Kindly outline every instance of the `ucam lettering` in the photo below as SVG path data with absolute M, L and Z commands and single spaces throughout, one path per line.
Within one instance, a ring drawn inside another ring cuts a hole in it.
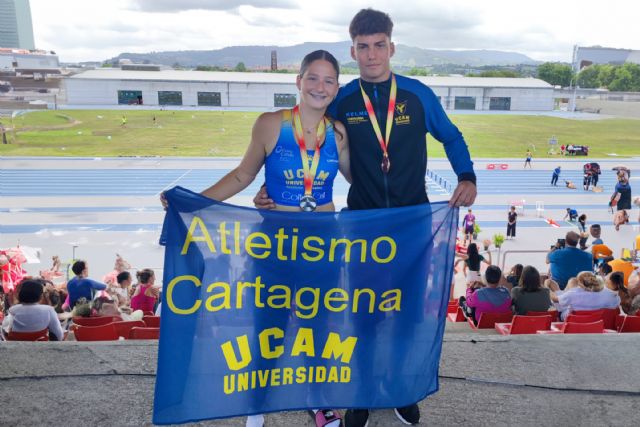
M 330 331 L 320 356 L 324 359 L 339 359 L 343 363 L 350 363 L 357 341 L 357 337 L 349 337 L 342 339 L 339 334 Z M 227 341 L 220 345 L 229 369 L 236 371 L 247 367 L 253 359 L 247 334 L 235 338 L 239 353 L 234 350 L 232 341 Z M 260 355 L 264 359 L 276 359 L 283 356 L 285 350 L 281 341 L 284 337 L 284 330 L 276 327 L 265 329 L 258 334 Z M 313 328 L 299 328 L 290 352 L 290 356 L 299 356 L 316 357 L 316 348 Z
M 339 334 L 330 331 L 320 354 L 320 358 L 325 359 L 325 365 L 311 366 L 306 361 L 303 367 L 289 367 L 233 373 L 225 376 L 223 390 L 225 394 L 229 394 L 259 388 L 306 383 L 348 383 L 351 379 L 351 369 L 346 366 L 325 366 L 331 358 L 345 364 L 350 364 L 357 342 L 357 337 L 349 337 L 342 339 Z M 222 344 L 221 349 L 230 371 L 238 371 L 248 367 L 253 358 L 247 334 L 236 337 L 237 353 L 234 349 L 232 341 L 227 341 Z M 263 360 L 277 359 L 283 356 L 285 352 L 283 341 L 285 333 L 282 329 L 275 327 L 262 330 L 259 334 L 259 353 Z M 317 354 L 314 333 L 313 329 L 301 327 L 297 332 L 291 349 L 288 353 L 293 357 L 315 358 Z
M 225 394 L 229 394 L 261 388 L 283 386 L 295 384 L 312 383 L 351 383 L 351 368 L 346 366 L 339 367 L 333 366 L 329 367 L 321 366 L 303 366 L 295 368 L 289 367 L 264 370 L 257 370 L 234 374 L 224 375 L 224 381 L 223 390 Z
M 291 169 L 287 169 L 283 171 L 285 179 L 289 181 L 293 180 L 295 178 L 300 179 L 304 179 L 304 169 L 296 169 L 295 172 Z M 328 178 L 330 176 L 330 172 L 319 170 L 316 174 L 314 181 L 314 183 L 319 183 L 316 185 L 322 185 Z

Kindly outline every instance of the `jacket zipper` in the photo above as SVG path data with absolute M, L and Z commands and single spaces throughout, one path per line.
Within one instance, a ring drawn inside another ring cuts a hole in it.
M 377 84 L 373 84 L 373 93 L 375 101 L 376 115 L 379 123 L 381 123 L 381 118 L 379 100 L 377 88 Z M 390 203 L 388 187 L 388 174 L 383 172 L 383 181 L 384 187 L 385 203 L 387 208 L 391 208 Z M 389 124 L 385 123 L 385 127 Z M 381 127 L 381 133 L 383 130 Z

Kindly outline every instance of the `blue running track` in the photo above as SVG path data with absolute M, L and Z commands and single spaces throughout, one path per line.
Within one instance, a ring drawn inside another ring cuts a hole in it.
M 6 169 L 1 172 L 0 185 L 0 195 L 5 197 L 34 196 L 155 196 L 165 189 L 178 185 L 199 192 L 221 179 L 230 170 L 220 169 L 99 169 L 94 170 L 84 169 Z M 264 181 L 264 175 L 262 170 L 252 184 L 239 195 L 243 196 L 254 196 Z M 339 175 L 334 182 L 334 195 L 346 195 L 348 191 L 348 183 Z M 427 177 L 430 194 L 448 194 L 443 188 Z
M 179 185 L 197 192 L 201 191 L 217 181 L 229 171 L 224 169 L 99 169 L 95 170 L 81 169 L 6 169 L 1 172 L 0 189 L 0 196 L 150 196 L 158 194 L 164 189 Z M 551 173 L 547 170 L 525 170 L 477 170 L 478 193 L 483 194 L 575 194 L 582 190 L 582 174 L 577 170 L 562 171 L 558 187 L 550 187 Z M 612 191 L 615 184 L 615 174 L 604 172 L 598 185 L 604 187 L 605 192 Z M 264 180 L 262 171 L 253 183 L 239 195 L 253 197 Z M 339 175 L 334 185 L 334 195 L 347 195 L 348 183 Z M 434 195 L 448 195 L 446 190 L 426 176 L 429 194 Z M 454 186 L 457 180 L 452 170 L 434 170 L 436 174 Z M 564 185 L 565 178 L 572 181 L 577 185 L 577 190 L 567 189 Z

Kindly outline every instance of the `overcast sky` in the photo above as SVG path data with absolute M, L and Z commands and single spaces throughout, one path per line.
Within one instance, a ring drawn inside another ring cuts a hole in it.
M 397 43 L 431 49 L 492 49 L 523 53 L 536 60 L 570 62 L 573 45 L 640 49 L 640 2 L 617 0 L 539 0 L 535 1 L 501 0 L 406 0 L 402 1 L 314 0 L 118 0 L 101 1 L 88 0 L 30 0 L 36 48 L 56 51 L 63 62 L 102 60 L 113 57 L 123 52 L 143 52 L 173 50 L 207 50 L 238 45 L 290 45 L 311 41 L 348 41 L 348 25 L 352 16 L 361 8 L 372 7 L 390 13 L 395 25 L 393 39 Z

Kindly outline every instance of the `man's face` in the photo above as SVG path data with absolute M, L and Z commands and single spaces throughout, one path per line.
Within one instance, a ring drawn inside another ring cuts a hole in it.
M 389 78 L 390 72 L 390 59 L 395 52 L 395 47 L 386 34 L 382 33 L 356 36 L 351 47 L 351 56 L 357 62 L 360 72 L 360 76 L 366 81 L 375 83 L 384 81 Z

